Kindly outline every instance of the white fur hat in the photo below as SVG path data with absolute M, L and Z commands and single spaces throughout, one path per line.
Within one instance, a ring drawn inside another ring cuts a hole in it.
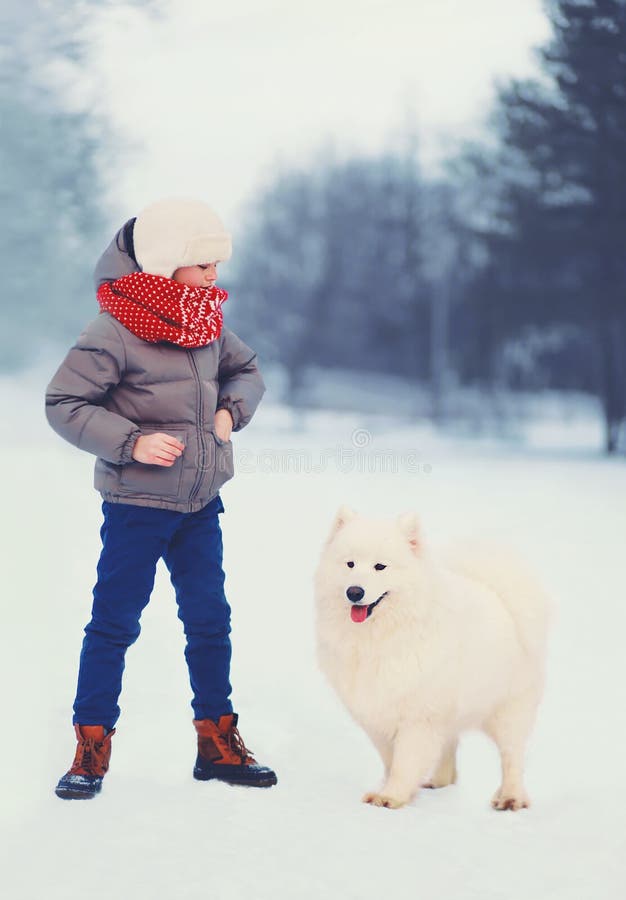
M 134 224 L 133 239 L 136 259 L 144 272 L 171 277 L 176 268 L 226 260 L 230 258 L 232 252 L 231 237 L 226 231 L 222 222 L 212 209 L 200 201 L 172 198 L 168 198 L 152 203 L 139 213 Z

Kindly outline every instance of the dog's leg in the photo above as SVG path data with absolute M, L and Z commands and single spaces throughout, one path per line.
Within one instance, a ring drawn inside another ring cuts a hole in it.
M 456 783 L 457 779 L 456 754 L 458 743 L 456 740 L 446 745 L 441 758 L 433 774 L 422 787 L 432 789 L 444 787 Z
M 380 756 L 384 766 L 385 779 L 387 779 L 391 765 L 393 753 L 393 747 L 391 741 L 386 737 L 377 732 L 368 732 L 370 738 L 374 744 Z
M 524 754 L 526 743 L 534 722 L 539 697 L 533 691 L 507 702 L 500 707 L 485 724 L 485 731 L 495 742 L 500 752 L 502 772 L 502 782 L 492 799 L 492 806 L 498 810 L 518 810 L 529 806 L 530 802 L 523 783 Z
M 362 801 L 370 804 L 390 808 L 397 808 L 406 804 L 416 793 L 441 756 L 443 743 L 440 731 L 425 723 L 401 727 L 396 734 L 393 744 L 393 755 L 389 773 L 380 792 L 372 792 L 365 795 Z

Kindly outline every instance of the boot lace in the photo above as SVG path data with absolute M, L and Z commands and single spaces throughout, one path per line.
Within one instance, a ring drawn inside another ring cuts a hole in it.
M 241 757 L 243 763 L 255 762 L 252 751 L 247 748 L 236 726 L 232 726 L 227 735 L 229 750 Z
M 93 776 L 101 776 L 106 773 L 104 746 L 103 742 L 97 742 L 92 738 L 79 740 L 73 764 L 70 770 L 70 774 L 79 774 Z

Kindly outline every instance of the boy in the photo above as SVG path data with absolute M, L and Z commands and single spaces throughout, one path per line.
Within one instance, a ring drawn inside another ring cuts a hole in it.
M 217 264 L 231 256 L 231 238 L 211 208 L 197 201 L 168 199 L 151 204 L 119 231 L 97 264 L 95 275 L 101 314 L 86 327 L 48 385 L 45 410 L 51 427 L 74 445 L 97 455 L 94 483 L 103 498 L 102 551 L 98 565 L 91 620 L 85 628 L 73 720 L 78 743 L 74 763 L 57 785 L 56 794 L 63 799 L 89 799 L 99 792 L 109 763 L 126 650 L 140 635 L 139 618 L 151 595 L 157 562 L 162 557 L 170 573 L 184 630 L 198 748 L 194 778 L 265 787 L 277 784 L 273 770 L 257 764 L 241 738 L 230 699 L 230 609 L 225 597 L 221 531 L 217 515 L 225 511 L 218 490 L 233 474 L 232 430 L 238 431 L 249 422 L 265 390 L 253 351 L 224 326 L 221 307 L 228 294 L 216 286 Z

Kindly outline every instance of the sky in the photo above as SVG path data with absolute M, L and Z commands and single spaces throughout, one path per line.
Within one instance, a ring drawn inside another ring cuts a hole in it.
M 93 108 L 110 120 L 116 139 L 129 144 L 107 168 L 112 215 L 130 215 L 160 195 L 196 196 L 214 205 L 226 220 L 234 222 L 257 186 L 267 180 L 280 165 L 305 165 L 323 149 L 332 146 L 339 153 L 374 152 L 397 144 L 407 115 L 414 115 L 420 135 L 422 164 L 429 171 L 465 137 L 476 135 L 489 109 L 495 78 L 530 75 L 538 70 L 533 50 L 550 35 L 540 0 L 318 0 L 283 0 L 216 2 L 208 0 L 163 0 L 156 14 L 114 3 L 95 12 L 88 25 L 90 71 L 79 81 Z

